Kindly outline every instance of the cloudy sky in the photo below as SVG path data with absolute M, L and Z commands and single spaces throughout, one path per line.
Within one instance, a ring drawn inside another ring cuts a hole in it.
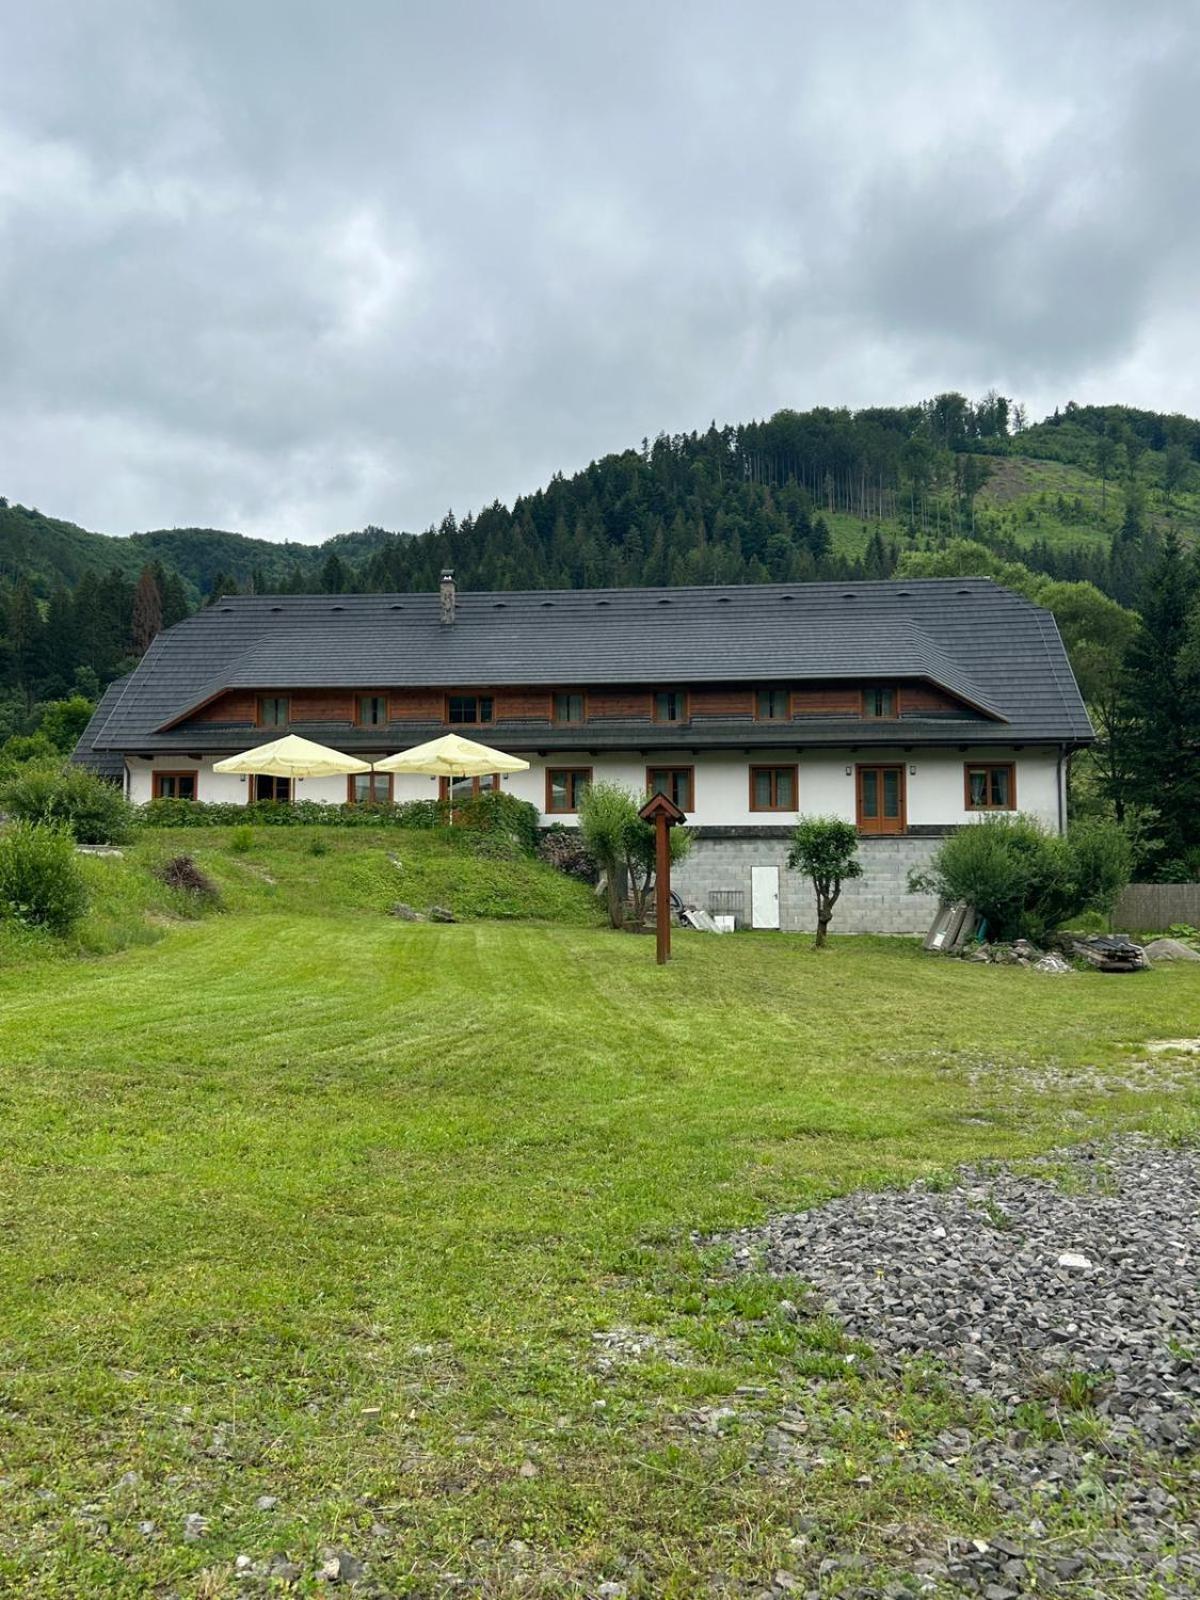
M 195 524 L 312 540 L 369 523 L 403 529 L 514 494 L 644 436 L 815 405 L 902 403 L 952 386 L 977 395 L 993 384 L 1040 413 L 1069 398 L 1200 412 L 1200 139 L 1200 7 L 1188 0 L 969 3 L 556 0 L 37 0 L 0 0 L 0 493 L 106 532 Z

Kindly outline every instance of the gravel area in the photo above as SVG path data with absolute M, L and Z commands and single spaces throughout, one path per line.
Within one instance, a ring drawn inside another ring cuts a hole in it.
M 1132 1139 L 1053 1153 L 1028 1176 L 998 1166 L 965 1170 L 948 1189 L 917 1184 L 904 1192 L 860 1193 L 731 1236 L 738 1267 L 798 1276 L 814 1290 L 805 1308 L 822 1307 L 873 1349 L 876 1369 L 898 1372 L 915 1359 L 933 1357 L 967 1393 L 990 1403 L 991 1426 L 950 1431 L 917 1447 L 913 1469 L 932 1475 L 966 1470 L 987 1483 L 993 1503 L 1022 1524 L 1022 1538 L 968 1541 L 912 1554 L 911 1577 L 927 1592 L 982 1594 L 989 1600 L 1048 1590 L 1093 1595 L 1200 1595 L 1200 1325 L 1200 1154 Z M 767 1428 L 763 1452 L 781 1467 L 802 1471 L 823 1449 L 800 1405 Z M 1074 1506 L 1096 1512 L 1090 1533 L 1064 1541 L 1059 1513 Z

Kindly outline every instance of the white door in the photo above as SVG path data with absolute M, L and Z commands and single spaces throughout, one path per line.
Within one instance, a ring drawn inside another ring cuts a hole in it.
M 779 886 L 779 868 L 775 866 L 752 866 L 751 871 L 751 924 L 753 928 L 778 929 L 780 925 Z

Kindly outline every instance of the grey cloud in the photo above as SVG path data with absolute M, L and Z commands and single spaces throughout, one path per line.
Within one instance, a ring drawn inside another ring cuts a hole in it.
M 1193 324 L 1196 36 L 1189 8 L 1018 4 L 1003 11 L 873 3 L 632 6 L 316 4 L 313 0 L 89 5 L 53 0 L 7 20 L 8 68 L 0 92 L 0 491 L 108 531 L 197 522 L 307 539 L 372 521 L 404 528 L 518 492 L 650 433 L 766 414 L 781 405 L 884 403 L 997 383 L 1041 410 L 1072 396 L 1198 410 L 1192 377 L 1200 344 Z

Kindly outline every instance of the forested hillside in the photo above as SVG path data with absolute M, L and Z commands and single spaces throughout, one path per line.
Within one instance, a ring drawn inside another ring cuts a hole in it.
M 1091 775 L 1106 807 L 1134 817 L 1163 803 L 1137 776 L 1154 764 L 1128 730 L 1141 722 L 1121 684 L 1140 609 L 1171 631 L 1170 662 L 1160 661 L 1160 692 L 1169 684 L 1183 712 L 1171 736 L 1179 770 L 1173 788 L 1192 794 L 1200 739 L 1200 701 L 1191 710 L 1192 657 L 1200 683 L 1200 629 L 1195 598 L 1200 537 L 1200 421 L 1119 407 L 1067 407 L 1031 426 L 1019 406 L 992 392 L 976 403 L 954 393 L 908 407 L 778 413 L 767 421 L 649 440 L 505 505 L 498 503 L 413 534 L 372 527 L 312 546 L 281 544 L 210 529 L 162 530 L 113 539 L 0 500 L 0 738 L 37 729 L 43 705 L 79 695 L 81 704 L 131 665 L 160 628 L 225 593 L 433 589 L 443 566 L 451 566 L 463 589 L 782 581 L 988 571 L 1055 611 L 1103 738 Z M 1179 825 L 1163 848 L 1175 859 L 1193 831 Z

